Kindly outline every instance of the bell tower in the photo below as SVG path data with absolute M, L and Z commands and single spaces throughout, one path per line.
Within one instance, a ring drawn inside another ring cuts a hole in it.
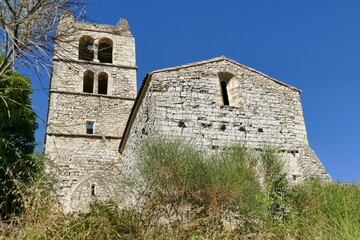
M 117 150 L 129 115 L 136 96 L 136 78 L 135 41 L 130 31 L 128 23 L 125 19 L 121 19 L 115 26 L 82 22 L 77 22 L 69 12 L 62 17 L 58 26 L 53 55 L 53 66 L 50 87 L 49 103 L 47 123 L 45 154 L 53 161 L 56 169 L 57 189 L 60 201 L 63 205 L 65 211 L 75 211 L 84 209 L 93 200 L 105 200 L 117 194 L 116 185 L 117 170 L 121 164 L 119 154 Z

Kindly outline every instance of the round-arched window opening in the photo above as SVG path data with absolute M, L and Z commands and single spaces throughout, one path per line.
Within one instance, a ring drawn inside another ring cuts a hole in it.
M 220 87 L 222 99 L 222 102 L 224 106 L 228 106 L 232 105 L 230 104 L 233 98 L 231 98 L 231 93 L 229 90 L 230 80 L 231 82 L 234 76 L 233 74 L 226 72 L 219 72 L 218 75 L 220 83 Z
M 78 58 L 80 60 L 93 61 L 94 59 L 94 50 L 93 48 L 94 44 L 94 40 L 92 37 L 88 36 L 82 36 L 80 39 L 79 44 L 79 46 L 78 51 L 79 49 Z
M 113 47 L 113 43 L 111 39 L 105 38 L 103 38 L 99 40 L 98 49 L 98 60 L 102 63 L 112 63 Z
M 94 81 L 94 73 L 92 71 L 88 70 L 84 72 L 83 79 L 83 92 L 89 93 L 93 93 Z
M 98 78 L 98 94 L 107 94 L 108 84 L 108 74 L 104 72 L 100 72 L 102 73 L 99 73 Z

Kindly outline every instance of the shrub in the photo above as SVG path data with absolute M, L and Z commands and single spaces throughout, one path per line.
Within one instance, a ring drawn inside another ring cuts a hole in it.
M 360 211 L 360 186 L 356 184 L 328 183 L 312 180 L 294 187 L 289 188 L 275 149 L 265 149 L 255 152 L 240 146 L 235 146 L 216 154 L 205 154 L 182 142 L 158 140 L 146 144 L 139 167 L 141 179 L 140 184 L 146 184 L 147 192 L 143 192 L 143 206 L 139 209 L 119 208 L 115 202 L 100 202 L 92 204 L 86 213 L 64 214 L 55 210 L 48 186 L 41 181 L 32 183 L 24 196 L 33 196 L 27 200 L 26 210 L 23 215 L 12 219 L 11 225 L 17 225 L 13 235 L 4 236 L 10 239 L 358 239 L 360 235 L 360 219 L 358 215 Z M 264 181 L 259 181 L 260 174 Z
M 224 228 L 223 223 L 227 219 L 243 227 L 248 225 L 243 231 L 256 231 L 260 229 L 260 224 L 267 213 L 268 199 L 261 187 L 257 172 L 258 164 L 266 163 L 264 167 L 268 178 L 276 181 L 282 173 L 274 151 L 256 154 L 242 146 L 235 146 L 214 154 L 206 154 L 178 140 L 176 141 L 157 140 L 147 142 L 141 155 L 139 170 L 148 190 L 145 202 L 151 202 L 151 208 L 161 209 L 161 217 L 165 217 L 166 221 L 195 219 L 196 223 L 206 218 L 206 224 L 214 224 Z M 273 187 L 272 191 L 278 190 Z
M 290 216 L 287 221 L 276 225 L 276 235 L 281 236 L 291 235 L 299 239 L 359 239 L 360 233 L 360 218 L 358 214 L 360 210 L 360 203 L 358 200 L 360 196 L 360 185 L 356 184 L 332 183 L 325 183 L 317 180 L 313 180 L 301 185 L 294 187 L 290 192 L 289 204 L 291 208 Z
M 32 181 L 39 172 L 38 162 L 32 156 L 36 145 L 35 140 L 34 133 L 37 128 L 36 115 L 31 108 L 31 100 L 30 95 L 32 92 L 30 79 L 21 75 L 15 71 L 9 71 L 0 76 L 0 187 L 0 218 L 5 219 L 9 218 L 13 214 L 21 214 L 24 209 L 21 193 L 18 192 L 18 184 L 22 185 Z M 2 58 L 0 55 L 0 62 Z

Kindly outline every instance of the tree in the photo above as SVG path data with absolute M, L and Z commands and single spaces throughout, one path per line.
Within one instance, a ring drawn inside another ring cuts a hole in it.
M 63 15 L 65 11 L 81 14 L 84 5 L 82 0 L 0 0 L 0 47 L 2 58 L 0 62 L 0 77 L 12 68 L 17 61 L 19 66 L 24 65 L 32 67 L 37 71 L 40 69 L 44 69 L 48 70 L 51 65 L 51 59 L 53 43 L 55 36 L 55 29 L 61 16 Z
M 38 74 L 44 72 L 50 73 L 52 62 L 52 52 L 55 38 L 66 39 L 67 31 L 56 32 L 56 27 L 66 11 L 78 16 L 82 16 L 85 0 L 0 0 L 0 57 L 0 93 L 0 217 L 6 217 L 8 213 L 15 213 L 21 211 L 22 205 L 20 195 L 16 186 L 17 182 L 23 183 L 30 182 L 38 172 L 39 168 L 32 156 L 35 146 L 34 132 L 37 127 L 35 120 L 36 116 L 31 107 L 30 94 L 32 93 L 30 79 L 14 70 L 25 66 L 34 71 Z
M 30 182 L 39 173 L 39 167 L 32 156 L 35 146 L 34 132 L 37 127 L 35 114 L 31 107 L 30 93 L 32 93 L 30 79 L 14 70 L 25 66 L 34 71 L 38 74 L 44 72 L 50 73 L 52 62 L 52 50 L 56 38 L 66 39 L 67 30 L 56 31 L 56 27 L 64 13 L 69 12 L 77 16 L 82 16 L 85 0 L 0 0 L 0 57 L 0 93 L 0 217 L 4 218 L 9 213 L 21 212 L 22 204 L 19 190 L 16 184 Z
M 30 79 L 14 71 L 8 71 L 0 77 L 0 187 L 0 218 L 6 218 L 8 213 L 16 213 L 21 211 L 22 203 L 20 197 L 20 193 L 17 188 L 17 183 L 26 183 L 31 182 L 38 172 L 38 166 L 32 157 L 35 146 L 35 141 L 34 134 L 37 127 L 36 116 L 31 107 L 31 102 L 30 95 L 32 91 L 30 84 Z

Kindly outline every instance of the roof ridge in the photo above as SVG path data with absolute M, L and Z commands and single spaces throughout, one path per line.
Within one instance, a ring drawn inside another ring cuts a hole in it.
M 177 70 L 178 69 L 190 67 L 198 65 L 200 65 L 211 62 L 214 62 L 227 59 L 227 60 L 231 60 L 229 59 L 223 55 L 221 56 L 205 60 L 202 60 L 190 63 L 179 65 L 177 66 L 164 68 L 156 70 L 149 72 L 149 74 L 157 73 L 167 71 Z
M 214 62 L 225 60 L 244 68 L 250 71 L 261 75 L 279 84 L 290 88 L 296 91 L 301 92 L 301 90 L 286 83 L 276 79 L 257 70 L 242 64 L 223 55 L 221 55 L 221 56 L 205 60 L 201 60 L 199 61 L 181 65 L 177 66 L 160 69 L 152 71 L 147 74 L 151 75 L 157 73 L 168 71 L 179 70 L 177 69 L 187 68 L 204 64 Z

